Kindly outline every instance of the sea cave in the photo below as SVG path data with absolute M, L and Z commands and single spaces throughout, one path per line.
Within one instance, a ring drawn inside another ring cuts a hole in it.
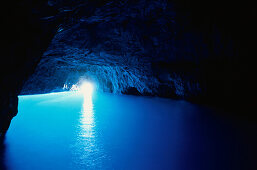
M 83 170 L 87 169 L 102 170 L 108 169 L 149 170 L 169 169 L 180 170 L 257 170 L 257 115 L 256 64 L 254 60 L 257 56 L 256 47 L 257 31 L 257 10 L 253 1 L 191 0 L 40 0 L 21 0 L 19 1 L 9 1 L 2 5 L 1 16 L 1 29 L 0 116 L 0 170 Z

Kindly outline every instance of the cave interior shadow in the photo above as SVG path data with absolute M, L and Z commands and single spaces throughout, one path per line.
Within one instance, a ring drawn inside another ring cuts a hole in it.
M 0 136 L 0 170 L 7 170 L 7 168 L 5 162 L 5 152 L 6 150 L 5 137 Z

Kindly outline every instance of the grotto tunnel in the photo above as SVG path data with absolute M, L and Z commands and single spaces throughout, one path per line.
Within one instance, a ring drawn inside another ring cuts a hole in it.
M 215 169 L 257 169 L 257 118 L 256 61 L 256 32 L 257 11 L 254 1 L 190 0 L 22 0 L 18 1 L 9 1 L 2 5 L 1 14 L 1 30 L 0 115 L 0 169 L 27 169 L 173 169 L 184 170 L 196 169 L 200 170 Z

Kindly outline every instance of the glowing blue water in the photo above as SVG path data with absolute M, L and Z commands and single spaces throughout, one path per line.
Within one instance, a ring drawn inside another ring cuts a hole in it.
M 15 117 L 7 134 L 3 156 L 3 160 L 7 169 L 32 170 L 51 169 L 55 170 L 76 169 L 175 169 L 239 169 L 246 166 L 253 167 L 255 162 L 250 159 L 252 148 L 255 142 L 256 129 L 249 130 L 245 125 L 240 125 L 218 117 L 209 110 L 186 102 L 165 99 L 114 95 L 110 94 L 97 94 L 92 97 L 86 97 L 73 93 L 59 93 L 53 94 L 26 96 L 19 96 L 19 114 Z

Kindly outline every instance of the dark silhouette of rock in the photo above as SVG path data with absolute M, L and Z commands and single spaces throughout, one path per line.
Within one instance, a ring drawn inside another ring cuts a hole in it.
M 45 1 L 32 2 L 28 0 L 20 1 L 6 2 L 1 11 L 1 38 L 2 42 L 1 49 L 0 93 L 0 132 L 2 136 L 8 128 L 11 120 L 17 113 L 18 100 L 18 96 L 25 81 L 33 72 L 41 56 L 48 46 L 52 38 L 56 31 L 56 21 L 42 19 L 45 17 L 55 13 L 55 10 L 51 10 L 51 7 L 47 6 Z
M 2 170 L 6 170 L 7 168 L 5 164 L 5 150 L 6 146 L 4 142 L 4 136 L 0 136 L 0 169 Z

